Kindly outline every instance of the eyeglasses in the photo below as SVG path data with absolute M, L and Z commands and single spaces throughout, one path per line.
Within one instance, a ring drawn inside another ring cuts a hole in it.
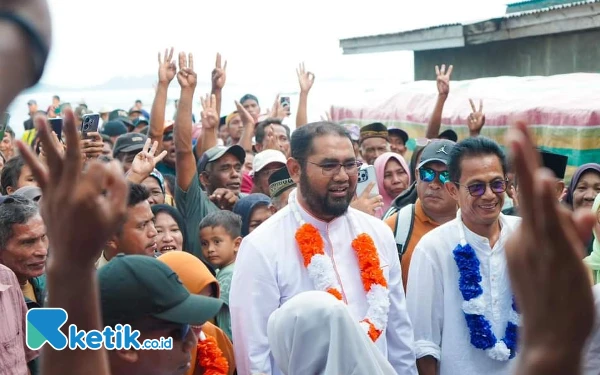
M 484 195 L 487 189 L 488 184 L 493 193 L 497 194 L 501 194 L 505 192 L 507 188 L 508 182 L 507 180 L 496 180 L 488 183 L 478 182 L 480 183 L 475 183 L 468 185 L 462 185 L 456 182 L 456 185 L 462 186 L 466 188 L 470 195 L 474 197 L 479 197 Z
M 450 181 L 449 172 L 447 171 L 438 172 L 432 169 L 424 167 L 419 168 L 419 176 L 421 180 L 421 181 L 430 183 L 431 182 L 438 176 L 440 183 L 443 184 Z
M 308 161 L 307 162 L 316 166 L 320 167 L 324 176 L 330 177 L 336 175 L 340 172 L 342 166 L 345 172 L 348 176 L 352 176 L 357 175 L 360 167 L 363 164 L 362 161 L 355 160 L 344 163 L 333 163 L 329 162 L 321 164 L 316 163 Z

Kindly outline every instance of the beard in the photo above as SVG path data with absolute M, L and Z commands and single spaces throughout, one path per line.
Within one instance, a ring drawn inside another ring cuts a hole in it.
M 356 188 L 356 183 L 353 187 L 351 182 L 344 197 L 332 197 L 328 189 L 324 194 L 320 194 L 318 190 L 312 186 L 306 173 L 301 173 L 300 180 L 299 189 L 308 207 L 313 213 L 323 217 L 338 217 L 344 215 L 347 211 L 350 204 L 354 196 Z

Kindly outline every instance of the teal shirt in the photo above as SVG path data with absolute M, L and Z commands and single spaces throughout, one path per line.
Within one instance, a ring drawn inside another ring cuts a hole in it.
M 223 330 L 230 340 L 232 340 L 231 319 L 229 308 L 229 296 L 234 267 L 235 262 L 225 267 L 217 272 L 217 280 L 219 284 L 220 288 L 220 299 L 224 302 L 223 307 L 216 317 L 216 321 L 218 326 Z

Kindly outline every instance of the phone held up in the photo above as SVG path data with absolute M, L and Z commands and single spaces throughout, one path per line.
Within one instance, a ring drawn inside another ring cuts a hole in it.
M 370 193 L 369 197 L 373 197 L 379 195 L 378 185 L 374 165 L 369 165 L 363 164 L 359 170 L 356 192 L 357 196 L 363 195 L 362 194 L 370 183 L 373 183 L 374 185 Z
M 283 107 L 287 107 L 289 111 L 289 109 L 291 105 L 290 97 L 288 96 L 282 96 L 284 97 L 280 97 L 280 103 L 282 106 Z
M 50 124 L 52 131 L 57 135 L 58 139 L 62 141 L 63 123 L 63 119 L 61 118 L 50 118 L 48 120 Z
M 85 114 L 82 119 L 82 127 L 81 129 L 82 139 L 89 139 L 89 133 L 97 132 L 98 130 L 100 115 L 98 114 Z
M 10 120 L 10 115 L 8 112 L 4 112 L 6 113 L 3 113 L 1 118 L 0 119 L 0 140 L 1 142 L 4 138 L 5 132 Z

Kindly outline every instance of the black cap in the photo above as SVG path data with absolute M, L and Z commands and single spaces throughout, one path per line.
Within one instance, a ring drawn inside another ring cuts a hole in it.
M 108 120 L 110 121 L 115 120 L 119 120 L 129 127 L 133 127 L 133 123 L 129 120 L 129 116 L 128 112 L 122 109 L 116 109 L 109 113 L 109 117 Z
M 426 164 L 432 162 L 439 162 L 448 165 L 450 160 L 450 154 L 455 145 L 455 142 L 449 140 L 441 139 L 439 140 L 435 140 L 429 143 L 423 150 L 421 154 L 421 160 L 416 169 L 420 168 Z
M 388 140 L 388 129 L 384 124 L 380 123 L 373 123 L 368 125 L 364 126 L 360 129 L 360 138 L 359 142 L 361 143 L 365 140 L 369 138 L 379 137 Z
M 147 136 L 143 134 L 139 133 L 127 133 L 118 137 L 113 148 L 113 157 L 115 157 L 121 153 L 127 153 L 138 152 L 142 150 L 147 140 Z
M 458 137 L 457 133 L 454 130 L 448 129 L 443 132 L 439 134 L 438 138 L 441 139 L 445 139 L 450 140 L 457 143 Z
M 119 136 L 127 133 L 127 129 L 125 125 L 121 121 L 117 120 L 112 120 L 114 121 L 109 121 L 104 124 L 100 133 L 103 134 L 110 136 Z
M 216 146 L 211 148 L 204 153 L 200 159 L 198 163 L 198 173 L 204 172 L 208 163 L 213 162 L 219 159 L 227 153 L 234 155 L 243 165 L 245 158 L 246 154 L 244 150 L 241 146 L 237 145 L 233 145 L 228 147 L 224 146 Z
M 555 174 L 556 178 L 560 179 L 564 179 L 567 166 L 568 162 L 568 157 L 560 154 L 557 154 L 545 151 L 540 151 L 542 158 L 542 162 L 544 167 L 549 169 Z
M 402 139 L 405 145 L 407 143 L 409 138 L 408 134 L 404 130 L 397 128 L 389 128 L 388 130 L 388 134 L 391 135 L 399 136 Z
M 98 275 L 102 316 L 104 324 L 108 326 L 113 326 L 117 324 L 127 324 L 148 316 L 154 317 L 165 321 L 182 324 L 201 325 L 216 315 L 221 309 L 223 303 L 220 299 L 190 294 L 184 286 L 176 273 L 164 263 L 152 257 L 140 255 L 129 255 L 119 254 L 104 266 L 98 270 Z
M 271 198 L 275 198 L 289 188 L 292 188 L 296 186 L 295 182 L 291 178 L 287 167 L 283 167 L 274 172 L 268 179 L 269 187 Z

